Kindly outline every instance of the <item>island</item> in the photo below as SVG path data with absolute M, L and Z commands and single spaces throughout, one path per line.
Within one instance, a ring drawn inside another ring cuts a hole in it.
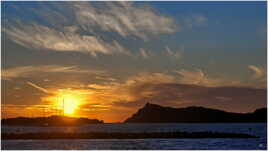
M 236 113 L 228 112 L 216 109 L 207 108 L 203 107 L 193 106 L 183 108 L 179 108 L 165 107 L 155 104 L 147 103 L 144 107 L 140 109 L 130 117 L 123 122 L 128 123 L 267 123 L 267 108 L 263 108 L 257 109 L 251 113 Z
M 87 124 L 100 124 L 105 123 L 101 120 L 96 119 L 80 118 L 64 116 L 58 116 L 52 115 L 54 116 L 44 117 L 30 117 L 32 118 L 26 117 L 22 117 L 12 118 L 2 119 L 1 121 L 2 125 L 15 126 L 79 126 Z

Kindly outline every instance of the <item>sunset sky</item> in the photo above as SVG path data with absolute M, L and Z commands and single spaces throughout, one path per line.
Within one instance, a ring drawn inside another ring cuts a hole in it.
M 106 122 L 118 122 L 124 120 L 148 102 L 166 106 L 178 107 L 201 106 L 219 109 L 234 112 L 251 112 L 258 108 L 266 106 L 266 70 L 267 66 L 266 37 L 266 2 L 125 2 L 2 2 L 2 34 L 1 60 L 2 66 L 2 94 L 1 100 L 2 106 L 2 118 L 22 116 L 45 116 L 59 114 L 64 97 L 67 109 L 65 113 L 71 116 L 81 116 L 91 118 L 97 118 Z

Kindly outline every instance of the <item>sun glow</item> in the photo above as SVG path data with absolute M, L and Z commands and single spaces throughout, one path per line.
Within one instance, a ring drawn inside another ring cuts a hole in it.
M 74 94 L 70 93 L 66 93 L 61 94 L 62 101 L 61 99 L 61 101 L 57 101 L 59 106 L 61 106 L 65 115 L 72 115 L 76 112 L 75 111 L 79 109 L 79 105 L 81 104 L 82 99 L 78 96 Z
M 77 100 L 73 98 L 64 98 L 63 106 L 64 112 L 64 114 L 68 114 L 69 115 L 73 114 L 78 107 L 79 106 L 78 104 L 78 100 Z
M 80 107 L 80 105 L 82 105 L 86 99 L 84 92 L 80 90 L 74 90 L 63 89 L 56 91 L 55 95 L 48 97 L 47 97 L 44 99 L 50 102 L 49 104 L 51 104 L 56 108 L 62 111 L 63 114 L 64 112 L 64 115 L 73 116 L 77 115 L 77 111 L 79 111 Z

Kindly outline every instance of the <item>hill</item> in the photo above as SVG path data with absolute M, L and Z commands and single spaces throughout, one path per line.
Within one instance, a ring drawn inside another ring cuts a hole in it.
M 264 108 L 258 109 L 251 113 L 236 113 L 226 112 L 221 110 L 213 109 L 203 107 L 199 107 L 191 106 L 193 107 L 180 108 L 164 107 L 159 105 L 147 103 L 144 107 L 138 110 L 138 111 L 125 121 L 125 123 L 232 123 L 255 122 L 253 123 L 260 122 L 266 122 L 267 120 L 267 108 Z
M 93 124 L 102 123 L 104 122 L 96 119 L 80 118 L 61 116 L 50 116 L 48 117 L 38 117 L 34 118 L 20 117 L 14 118 L 2 119 L 1 122 L 3 125 L 16 126 L 20 126 L 18 125 L 25 126 L 78 126 L 86 124 Z

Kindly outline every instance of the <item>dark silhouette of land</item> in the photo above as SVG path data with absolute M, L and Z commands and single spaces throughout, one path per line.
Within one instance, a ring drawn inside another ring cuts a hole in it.
M 200 107 L 173 108 L 169 107 L 163 107 L 159 105 L 147 103 L 144 107 L 138 110 L 139 111 L 129 118 L 124 122 L 131 123 L 181 123 L 179 122 L 188 123 L 213 123 L 248 122 L 266 122 L 267 116 L 266 111 L 267 113 L 267 108 L 258 109 L 251 113 L 232 113 L 219 110 Z M 256 138 L 258 137 L 249 134 L 235 133 L 213 132 L 185 132 L 177 131 L 175 132 L 165 132 L 123 133 L 119 132 L 113 133 L 106 132 L 66 133 L 62 132 L 34 133 L 2 133 L 2 139 L 135 139 L 158 138 Z M 96 119 L 79 118 L 60 116 L 49 116 L 51 117 L 46 117 L 28 118 L 22 117 L 6 119 L 2 119 L 2 124 L 10 126 L 76 126 L 80 126 L 86 124 L 100 124 L 104 122 Z
M 125 123 L 262 123 L 267 122 L 267 108 L 256 109 L 253 113 L 238 113 L 226 112 L 221 110 L 202 107 L 192 107 L 180 108 L 164 107 L 159 105 L 147 103 L 144 107 L 140 109 L 125 121 Z M 34 118 L 22 117 L 3 119 L 1 121 L 3 125 L 14 126 L 79 126 L 87 124 L 98 124 L 105 123 L 101 120 L 96 119 L 80 118 L 62 116 L 50 116 L 48 117 L 36 117 Z
M 125 121 L 125 123 L 243 123 L 247 122 L 252 123 L 250 122 L 258 123 L 267 122 L 267 108 L 264 108 L 258 109 L 251 113 L 236 113 L 226 112 L 221 110 L 213 109 L 202 107 L 192 107 L 180 108 L 164 107 L 159 105 L 147 103 L 144 107 L 138 110 L 138 111 Z M 231 108 L 231 103 L 230 106 Z
M 51 116 L 47 117 L 38 117 L 34 118 L 20 117 L 14 118 L 2 119 L 1 121 L 3 125 L 14 126 L 79 126 L 87 124 L 98 124 L 103 123 L 103 121 L 95 119 L 82 118 L 78 118 L 63 116 Z
M 209 132 L 165 132 L 143 133 L 105 133 L 101 132 L 79 133 L 58 133 L 52 132 L 54 133 L 35 133 L 13 134 L 14 133 L 6 134 L 2 134 L 2 139 L 135 139 L 156 138 L 256 138 L 258 137 L 254 136 L 247 134 L 231 133 Z

